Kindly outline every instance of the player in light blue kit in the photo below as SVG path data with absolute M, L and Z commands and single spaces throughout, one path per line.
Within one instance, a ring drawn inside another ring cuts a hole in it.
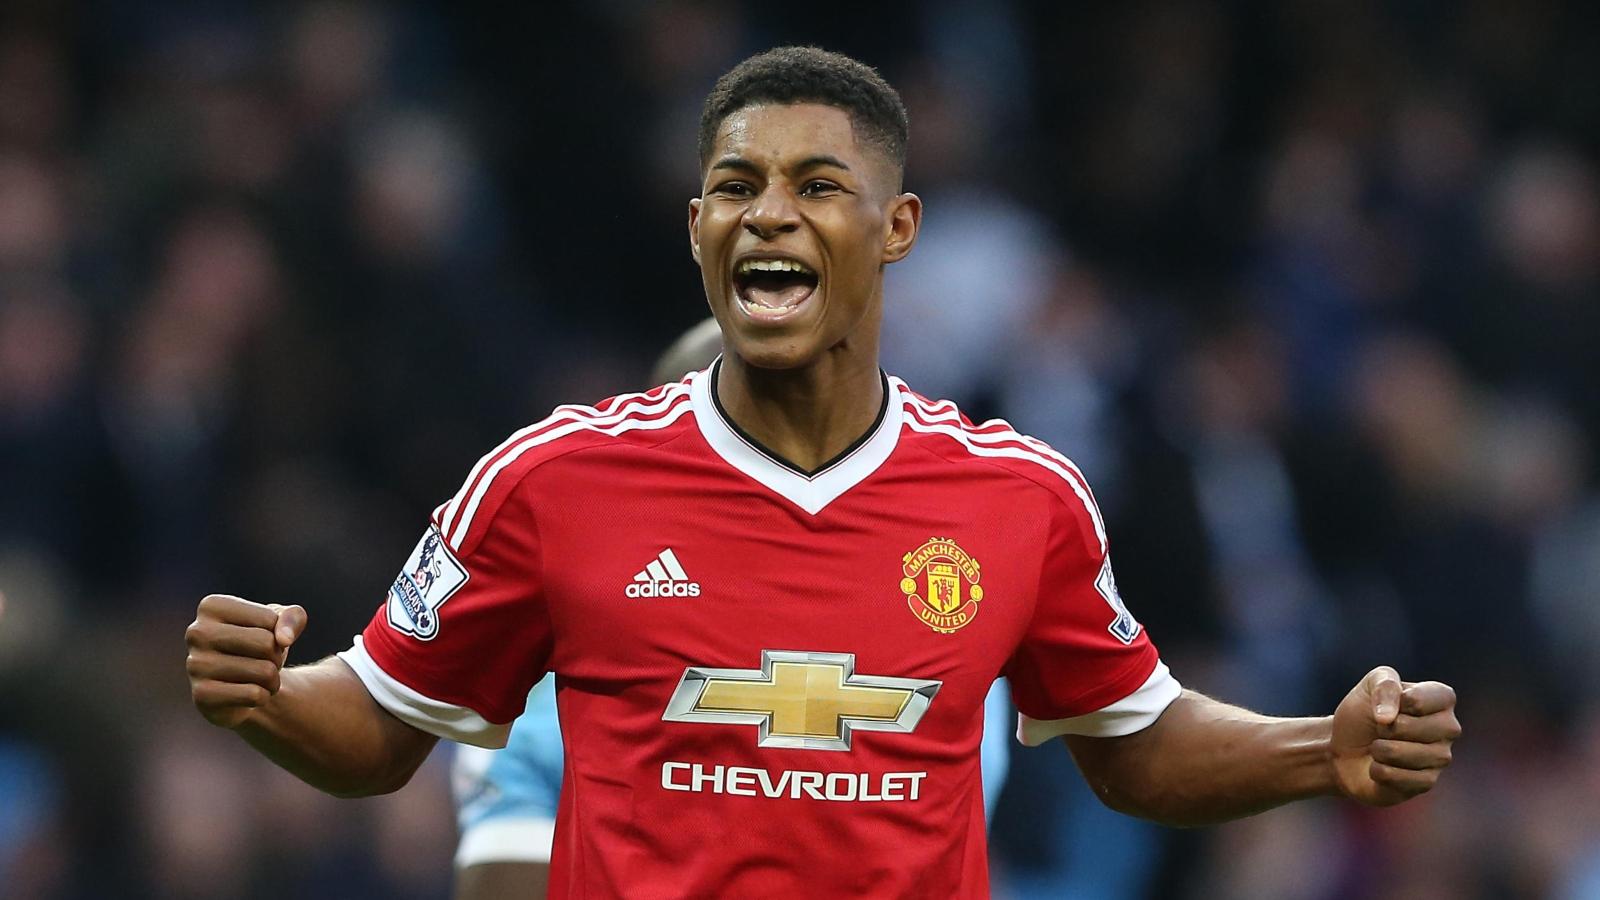
M 564 763 L 562 742 L 557 717 L 553 676 L 547 676 L 531 691 L 525 712 L 514 724 L 505 749 L 489 750 L 462 744 L 457 747 L 452 776 L 460 836 L 456 858 L 458 900 L 470 900 L 497 897 L 540 897 L 544 892 Z
M 564 766 L 563 747 L 558 723 L 553 676 L 548 676 L 531 691 L 524 714 L 515 721 L 506 748 L 494 751 L 458 744 L 451 782 L 457 803 L 460 840 L 456 857 L 456 900 L 518 900 L 545 896 L 557 806 Z M 1004 682 L 997 682 L 987 696 L 981 762 L 985 804 L 991 817 L 1009 766 L 1009 749 L 1015 717 Z M 651 383 L 672 381 L 689 371 L 704 368 L 721 352 L 721 335 L 714 319 L 708 319 L 682 336 L 659 360 Z

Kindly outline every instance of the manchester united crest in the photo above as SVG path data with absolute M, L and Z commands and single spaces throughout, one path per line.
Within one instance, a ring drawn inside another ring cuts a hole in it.
M 975 617 L 984 594 L 983 588 L 979 585 L 980 569 L 978 562 L 951 539 L 934 537 L 903 558 L 903 576 L 900 585 L 912 612 L 929 627 L 941 633 L 952 633 L 970 623 Z

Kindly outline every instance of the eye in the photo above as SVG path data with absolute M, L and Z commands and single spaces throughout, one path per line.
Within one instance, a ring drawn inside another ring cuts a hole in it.
M 802 196 L 815 197 L 840 190 L 839 186 L 832 182 L 821 179 L 812 179 L 804 184 L 800 192 Z
M 750 185 L 741 181 L 728 181 L 717 184 L 712 188 L 711 193 L 735 197 L 745 197 L 752 196 L 754 192 Z

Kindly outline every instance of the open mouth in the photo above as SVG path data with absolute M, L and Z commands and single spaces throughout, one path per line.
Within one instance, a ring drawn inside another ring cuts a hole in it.
M 779 258 L 775 259 L 746 259 L 735 265 L 733 280 L 736 294 L 745 312 L 753 317 L 770 320 L 787 317 L 802 305 L 814 292 L 818 284 L 818 276 L 809 266 L 794 259 Z

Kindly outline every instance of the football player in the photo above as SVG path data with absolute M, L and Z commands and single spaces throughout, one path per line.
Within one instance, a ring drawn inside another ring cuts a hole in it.
M 884 269 L 913 251 L 923 202 L 901 186 L 909 127 L 899 95 L 869 66 L 816 48 L 788 47 L 747 58 L 718 81 L 703 107 L 699 143 L 702 189 L 688 204 L 688 240 L 726 349 L 716 364 L 673 385 L 558 410 L 492 449 L 437 509 L 368 626 L 345 653 L 288 669 L 285 657 L 309 621 L 305 608 L 208 595 L 186 633 L 192 695 L 201 713 L 316 787 L 347 797 L 401 788 L 440 738 L 501 747 L 534 684 L 552 671 L 566 752 L 548 886 L 551 897 L 795 896 L 987 897 L 988 875 L 979 757 L 985 699 L 996 677 L 1008 678 L 1023 743 L 1061 742 L 1108 806 L 1157 821 L 1188 826 L 1244 816 L 1302 798 L 1335 794 L 1382 807 L 1432 789 L 1459 733 L 1453 690 L 1440 682 L 1407 682 L 1386 665 L 1362 675 L 1330 716 L 1265 717 L 1182 688 L 1117 590 L 1105 524 L 1083 473 L 1062 453 L 998 420 L 974 424 L 950 402 L 927 399 L 878 367 Z
M 545 676 L 529 696 L 526 711 L 514 722 L 506 748 L 495 750 L 460 744 L 452 765 L 452 788 L 456 800 L 460 836 L 456 857 L 456 900 L 498 900 L 545 897 L 562 770 L 561 741 L 552 676 Z M 1003 680 L 996 680 L 987 699 L 980 759 L 986 813 L 991 817 L 1009 766 L 1009 702 Z M 714 318 L 708 318 L 684 333 L 657 362 L 650 382 L 664 383 L 709 366 L 722 351 L 721 333 Z

